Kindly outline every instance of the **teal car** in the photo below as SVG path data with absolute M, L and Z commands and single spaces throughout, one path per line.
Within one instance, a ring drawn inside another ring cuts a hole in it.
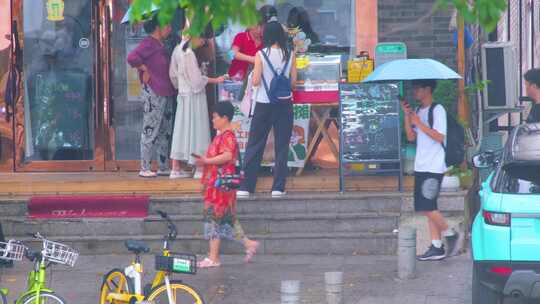
M 503 150 L 496 152 L 486 152 L 475 156 L 472 161 L 476 167 L 493 169 L 487 180 L 483 183 L 479 192 L 481 205 L 472 225 L 472 253 L 473 261 L 472 304 L 498 304 L 509 298 L 519 299 L 523 303 L 540 303 L 540 124 L 525 124 L 515 128 L 509 137 Z

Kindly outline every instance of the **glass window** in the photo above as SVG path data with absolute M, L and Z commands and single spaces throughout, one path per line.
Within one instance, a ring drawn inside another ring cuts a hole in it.
M 503 169 L 503 173 L 501 177 L 502 187 L 502 192 L 512 194 L 540 194 L 540 164 L 523 163 L 521 164 L 513 164 L 505 165 Z
M 352 4 L 351 0 L 295 0 L 291 1 L 277 1 L 276 6 L 278 13 L 278 19 L 289 27 L 297 27 L 304 31 L 313 44 L 333 45 L 338 46 L 351 47 L 351 31 L 354 25 L 351 21 L 352 8 Z
M 121 20 L 129 6 L 128 0 L 122 0 L 120 1 L 115 1 L 114 13 L 118 18 L 113 19 L 113 25 L 111 41 L 111 47 L 113 66 L 112 88 L 113 114 L 112 124 L 115 131 L 114 142 L 115 159 L 120 160 L 135 160 L 140 158 L 140 140 L 142 124 L 142 116 L 143 112 L 141 98 L 140 100 L 141 86 L 138 77 L 137 71 L 129 66 L 127 62 L 127 54 L 136 47 L 139 43 L 146 35 L 141 25 L 137 25 L 121 24 Z
M 301 29 L 311 41 L 308 52 L 340 54 L 348 55 L 351 47 L 354 47 L 355 19 L 353 0 L 294 0 L 290 1 L 276 0 L 278 1 L 267 0 L 262 3 L 272 5 L 276 8 L 278 15 L 278 21 L 288 27 Z M 217 72 L 222 74 L 227 73 L 228 66 L 232 60 L 230 51 L 234 37 L 240 32 L 245 31 L 245 28 L 237 24 L 229 24 L 221 34 L 216 37 L 217 51 Z
M 57 0 L 23 0 L 24 32 L 23 66 L 25 91 L 25 157 L 27 161 L 36 160 L 89 160 L 94 158 L 93 77 L 93 58 L 94 43 L 91 29 L 92 15 L 92 0 L 61 1 Z

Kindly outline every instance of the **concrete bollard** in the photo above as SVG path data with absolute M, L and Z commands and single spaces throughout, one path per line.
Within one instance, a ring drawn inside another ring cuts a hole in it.
M 413 279 L 416 275 L 416 229 L 411 227 L 404 227 L 399 229 L 398 244 L 398 277 L 401 279 Z
M 300 303 L 299 298 L 300 300 L 299 292 L 300 294 L 300 281 L 292 280 L 288 281 L 282 281 L 281 284 L 281 304 L 298 304 Z
M 326 272 L 325 275 L 326 292 L 327 304 L 343 304 L 343 272 Z

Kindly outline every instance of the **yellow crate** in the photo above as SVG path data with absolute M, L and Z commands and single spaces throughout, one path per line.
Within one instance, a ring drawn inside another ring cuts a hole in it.
M 370 59 L 353 59 L 348 61 L 348 82 L 353 83 L 362 81 L 365 78 L 373 71 L 374 61 Z

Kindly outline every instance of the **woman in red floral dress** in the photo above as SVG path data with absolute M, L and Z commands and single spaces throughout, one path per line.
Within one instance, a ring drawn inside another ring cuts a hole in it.
M 209 147 L 206 156 L 197 156 L 197 165 L 204 166 L 204 171 L 202 181 L 204 188 L 204 234 L 209 243 L 209 255 L 197 265 L 201 268 L 220 267 L 219 247 L 222 239 L 241 241 L 246 250 L 245 262 L 249 262 L 256 252 L 260 242 L 251 240 L 246 236 L 240 224 L 236 218 L 236 193 L 234 189 L 227 191 L 216 186 L 219 169 L 223 175 L 236 174 L 236 164 L 239 153 L 237 141 L 231 125 L 234 114 L 234 106 L 228 102 L 220 102 L 214 107 L 212 122 L 218 133 Z

